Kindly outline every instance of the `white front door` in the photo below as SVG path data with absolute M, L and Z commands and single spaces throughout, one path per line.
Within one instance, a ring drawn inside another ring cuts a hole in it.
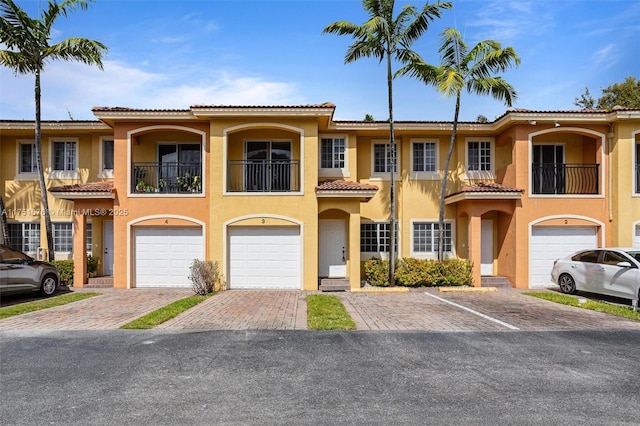
M 481 220 L 481 275 L 487 275 L 489 276 L 494 275 L 493 264 L 494 259 L 493 240 L 493 220 Z
M 319 276 L 323 277 L 340 278 L 346 277 L 346 221 L 341 219 L 321 219 L 319 222 Z
M 109 221 L 105 220 L 103 223 L 103 276 L 109 276 L 113 275 L 114 254 L 113 253 L 113 242 L 114 238 L 113 231 L 113 221 Z

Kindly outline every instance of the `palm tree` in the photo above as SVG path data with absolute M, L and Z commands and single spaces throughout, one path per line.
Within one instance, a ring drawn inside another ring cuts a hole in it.
M 50 44 L 52 27 L 59 16 L 67 16 L 68 12 L 80 8 L 86 11 L 91 0 L 65 0 L 58 4 L 55 0 L 49 0 L 47 9 L 42 11 L 41 16 L 37 19 L 32 18 L 12 0 L 0 0 L 0 42 L 7 48 L 0 50 L 0 64 L 12 69 L 15 74 L 33 74 L 35 79 L 35 153 L 39 178 L 39 183 L 44 214 L 49 260 L 54 260 L 54 251 L 52 227 L 41 153 L 41 87 L 40 78 L 46 64 L 52 60 L 63 60 L 76 61 L 90 65 L 96 65 L 102 70 L 102 55 L 108 50 L 102 43 L 84 38 L 69 38 L 55 44 Z
M 395 182 L 396 156 L 393 111 L 393 83 L 392 61 L 396 60 L 405 63 L 412 61 L 421 61 L 420 57 L 409 48 L 424 33 L 428 30 L 430 23 L 441 16 L 444 9 L 449 9 L 453 6 L 449 2 L 430 4 L 426 3 L 420 12 L 412 5 L 404 6 L 394 19 L 394 0 L 363 0 L 363 7 L 370 17 L 364 24 L 359 25 L 346 21 L 337 21 L 324 28 L 323 34 L 332 33 L 339 35 L 350 35 L 356 40 L 347 50 L 344 60 L 345 64 L 356 61 L 363 57 L 375 57 L 381 62 L 386 60 L 387 76 L 389 123 L 388 161 L 390 176 L 390 183 L 389 282 L 394 286 L 396 247 L 395 240 L 396 229 Z
M 0 235 L 2 239 L 3 244 L 10 246 L 10 238 L 8 230 L 7 216 L 6 212 L 3 198 L 0 192 Z
M 441 35 L 441 45 L 439 49 L 441 56 L 441 65 L 437 66 L 427 64 L 422 61 L 412 61 L 398 71 L 397 75 L 408 75 L 422 81 L 426 84 L 435 86 L 436 90 L 448 97 L 455 96 L 456 100 L 452 134 L 445 162 L 441 188 L 439 211 L 438 234 L 438 259 L 443 261 L 444 253 L 444 213 L 446 189 L 449 165 L 455 143 L 462 92 L 465 91 L 470 94 L 484 95 L 488 94 L 510 106 L 517 97 L 515 89 L 506 80 L 494 75 L 520 64 L 520 59 L 512 47 L 503 48 L 499 42 L 492 40 L 487 40 L 477 43 L 473 48 L 469 49 L 456 29 L 448 28 Z

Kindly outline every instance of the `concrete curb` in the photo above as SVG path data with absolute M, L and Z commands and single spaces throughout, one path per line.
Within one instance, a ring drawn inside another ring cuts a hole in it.
M 496 292 L 498 288 L 494 287 L 441 287 L 437 290 L 440 292 Z
M 389 292 L 394 293 L 402 293 L 409 292 L 409 288 L 403 287 L 365 287 L 359 288 L 349 290 L 352 292 L 367 292 L 378 293 L 382 292 L 385 293 Z

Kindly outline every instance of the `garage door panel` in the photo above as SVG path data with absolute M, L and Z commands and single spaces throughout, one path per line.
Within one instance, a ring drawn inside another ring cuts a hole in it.
M 533 288 L 540 287 L 547 287 L 553 284 L 550 277 L 550 273 L 553 266 L 553 262 L 557 259 L 568 255 L 578 250 L 597 247 L 597 229 L 593 226 L 573 226 L 557 227 L 533 226 L 530 241 L 531 252 L 530 255 L 530 280 L 529 287 Z
M 136 228 L 134 232 L 135 272 L 135 287 L 190 287 L 191 283 L 188 278 L 190 265 L 194 258 L 203 259 L 204 255 L 202 230 L 197 228 L 144 227 L 146 228 Z
M 294 227 L 234 227 L 229 229 L 229 282 L 230 288 L 261 288 L 284 289 L 300 289 L 300 261 L 301 257 L 299 228 Z

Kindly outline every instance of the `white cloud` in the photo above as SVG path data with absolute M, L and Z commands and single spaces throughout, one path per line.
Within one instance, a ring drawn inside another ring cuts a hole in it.
M 207 70 L 198 74 L 206 77 L 199 80 L 191 80 L 181 75 L 171 75 L 148 71 L 115 61 L 105 61 L 104 71 L 78 63 L 60 62 L 50 63 L 43 74 L 42 116 L 44 120 L 68 119 L 70 114 L 75 119 L 95 119 L 90 109 L 94 106 L 122 106 L 135 108 L 182 109 L 196 104 L 271 105 L 303 103 L 296 94 L 296 84 L 274 81 L 254 76 L 239 75 L 226 71 Z M 0 78 L 3 82 L 3 99 L 0 103 L 0 115 L 6 119 L 33 119 L 34 114 L 33 97 L 33 76 L 14 77 L 8 70 L 0 70 Z M 198 75 L 191 69 L 189 75 Z

